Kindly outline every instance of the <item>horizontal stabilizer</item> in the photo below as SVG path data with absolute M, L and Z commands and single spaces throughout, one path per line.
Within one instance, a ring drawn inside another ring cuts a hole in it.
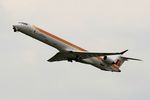
M 127 57 L 123 57 L 121 56 L 122 59 L 127 60 L 132 60 L 143 61 L 140 59 L 133 58 Z

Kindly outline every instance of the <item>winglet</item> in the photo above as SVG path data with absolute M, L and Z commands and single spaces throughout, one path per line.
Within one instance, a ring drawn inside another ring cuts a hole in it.
M 128 49 L 127 50 L 120 52 L 122 53 L 119 53 L 123 55 L 126 51 L 127 53 Z

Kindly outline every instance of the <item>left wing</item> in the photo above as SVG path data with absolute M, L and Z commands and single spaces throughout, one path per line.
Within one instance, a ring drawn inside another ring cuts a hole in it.
M 125 51 L 117 53 L 99 53 L 85 52 L 77 52 L 69 51 L 63 52 L 59 52 L 47 61 L 51 62 L 58 61 L 67 60 L 71 60 L 69 61 L 76 60 L 77 61 L 88 58 L 102 56 L 115 55 L 119 55 L 123 54 L 129 50 L 125 50 Z

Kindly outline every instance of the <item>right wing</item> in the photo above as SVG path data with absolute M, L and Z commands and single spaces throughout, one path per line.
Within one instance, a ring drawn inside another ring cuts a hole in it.
M 94 57 L 102 56 L 115 55 L 119 55 L 123 54 L 129 50 L 125 50 L 125 51 L 117 53 L 99 53 L 85 52 L 77 52 L 69 51 L 63 52 L 59 52 L 47 61 L 51 62 L 57 61 L 68 60 L 80 60 L 89 58 Z

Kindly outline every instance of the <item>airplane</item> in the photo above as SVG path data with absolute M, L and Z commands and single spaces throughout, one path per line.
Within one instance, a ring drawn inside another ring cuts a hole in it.
M 49 33 L 38 27 L 34 25 L 31 25 L 27 23 L 23 22 L 19 22 L 18 24 L 14 25 L 13 24 L 13 28 L 14 32 L 20 32 L 32 37 L 44 43 L 57 49 L 59 51 L 55 55 L 48 60 L 47 60 L 48 62 L 63 61 L 67 61 L 72 62 L 74 61 L 86 64 L 88 64 L 92 65 L 97 68 L 106 71 L 117 72 L 121 72 L 120 68 L 124 61 L 133 60 L 142 61 L 142 60 L 134 58 L 127 57 L 121 56 L 122 55 L 129 50 L 125 50 L 121 52 L 109 53 L 103 53 L 89 52 L 85 49 L 82 48 L 67 41 L 50 33 Z M 107 56 L 111 56 L 112 55 L 119 55 L 115 60 L 114 60 Z

